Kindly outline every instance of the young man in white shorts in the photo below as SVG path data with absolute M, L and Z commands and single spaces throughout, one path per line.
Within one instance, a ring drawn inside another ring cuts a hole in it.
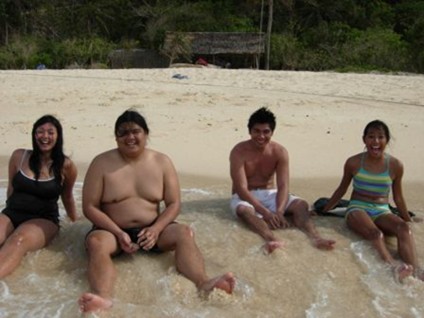
M 252 114 L 249 119 L 248 126 L 250 138 L 235 145 L 230 154 L 230 170 L 232 181 L 232 190 L 231 209 L 248 227 L 266 240 L 265 250 L 269 253 L 282 246 L 282 241 L 277 238 L 272 231 L 279 228 L 285 229 L 293 225 L 305 232 L 317 248 L 329 250 L 334 248 L 335 241 L 322 238 L 311 221 L 308 203 L 304 200 L 288 193 L 289 177 L 288 152 L 283 146 L 271 140 L 276 124 L 275 115 L 266 108 L 262 107 Z

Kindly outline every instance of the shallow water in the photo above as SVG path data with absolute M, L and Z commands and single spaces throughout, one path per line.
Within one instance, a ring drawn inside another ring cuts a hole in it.
M 276 232 L 286 243 L 285 247 L 268 256 L 261 251 L 262 240 L 249 231 L 232 216 L 228 208 L 229 192 L 228 183 L 197 182 L 182 184 L 183 210 L 177 221 L 190 224 L 196 234 L 196 240 L 204 256 L 208 275 L 214 276 L 231 270 L 237 276 L 237 282 L 234 294 L 230 296 L 218 291 L 214 292 L 207 298 L 200 296 L 192 283 L 177 273 L 174 266 L 173 254 L 124 256 L 115 260 L 119 275 L 115 291 L 115 307 L 105 317 L 321 317 L 424 317 L 424 283 L 411 278 L 403 286 L 394 282 L 391 272 L 379 259 L 370 245 L 348 231 L 342 218 L 315 217 L 314 220 L 323 236 L 337 240 L 337 249 L 328 253 L 313 248 L 304 234 L 294 229 Z M 29 254 L 14 273 L 0 282 L 0 317 L 79 317 L 77 299 L 88 287 L 86 277 L 86 259 L 83 243 L 84 237 L 91 225 L 83 218 L 73 224 L 63 216 L 60 234 L 48 248 Z M 424 241 L 424 224 L 413 224 L 420 262 L 424 263 L 422 248 Z M 0 208 L 3 208 L 6 195 L 6 180 L 0 180 Z M 75 194 L 79 207 L 81 202 L 81 182 L 75 187 Z M 395 242 L 391 239 L 390 246 L 395 250 Z M 422 204 L 418 209 L 421 216 L 423 209 Z

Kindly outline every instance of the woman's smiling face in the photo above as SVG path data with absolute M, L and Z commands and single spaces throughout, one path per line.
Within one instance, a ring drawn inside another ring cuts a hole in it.
M 38 126 L 35 131 L 35 138 L 37 145 L 39 148 L 41 152 L 47 152 L 52 150 L 56 144 L 57 139 L 58 137 L 58 133 L 56 127 L 51 123 L 45 123 L 45 124 Z

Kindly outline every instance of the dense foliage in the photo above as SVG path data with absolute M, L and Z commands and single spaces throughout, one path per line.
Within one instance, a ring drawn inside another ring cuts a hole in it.
M 269 64 L 271 69 L 320 70 L 382 70 L 416 72 L 424 72 L 424 0 L 243 0 L 203 0 L 197 1 L 167 0 L 1 0 L 0 5 L 0 69 L 33 68 L 42 63 L 49 68 L 62 68 L 74 65 L 81 67 L 106 66 L 108 53 L 115 48 L 148 48 L 160 51 L 166 31 L 264 32 L 268 31 L 269 12 L 272 12 L 272 33 L 270 37 Z

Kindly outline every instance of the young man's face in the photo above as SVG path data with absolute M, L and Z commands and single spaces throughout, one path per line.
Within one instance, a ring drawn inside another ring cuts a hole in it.
M 268 144 L 271 139 L 273 132 L 268 123 L 257 123 L 259 124 L 254 124 L 250 131 L 251 140 L 259 147 L 263 147 L 267 144 Z
M 147 137 L 148 137 L 143 128 L 136 124 L 132 122 L 128 122 L 123 124 L 116 130 L 116 140 L 120 149 L 126 152 L 137 152 L 143 150 L 146 145 Z

